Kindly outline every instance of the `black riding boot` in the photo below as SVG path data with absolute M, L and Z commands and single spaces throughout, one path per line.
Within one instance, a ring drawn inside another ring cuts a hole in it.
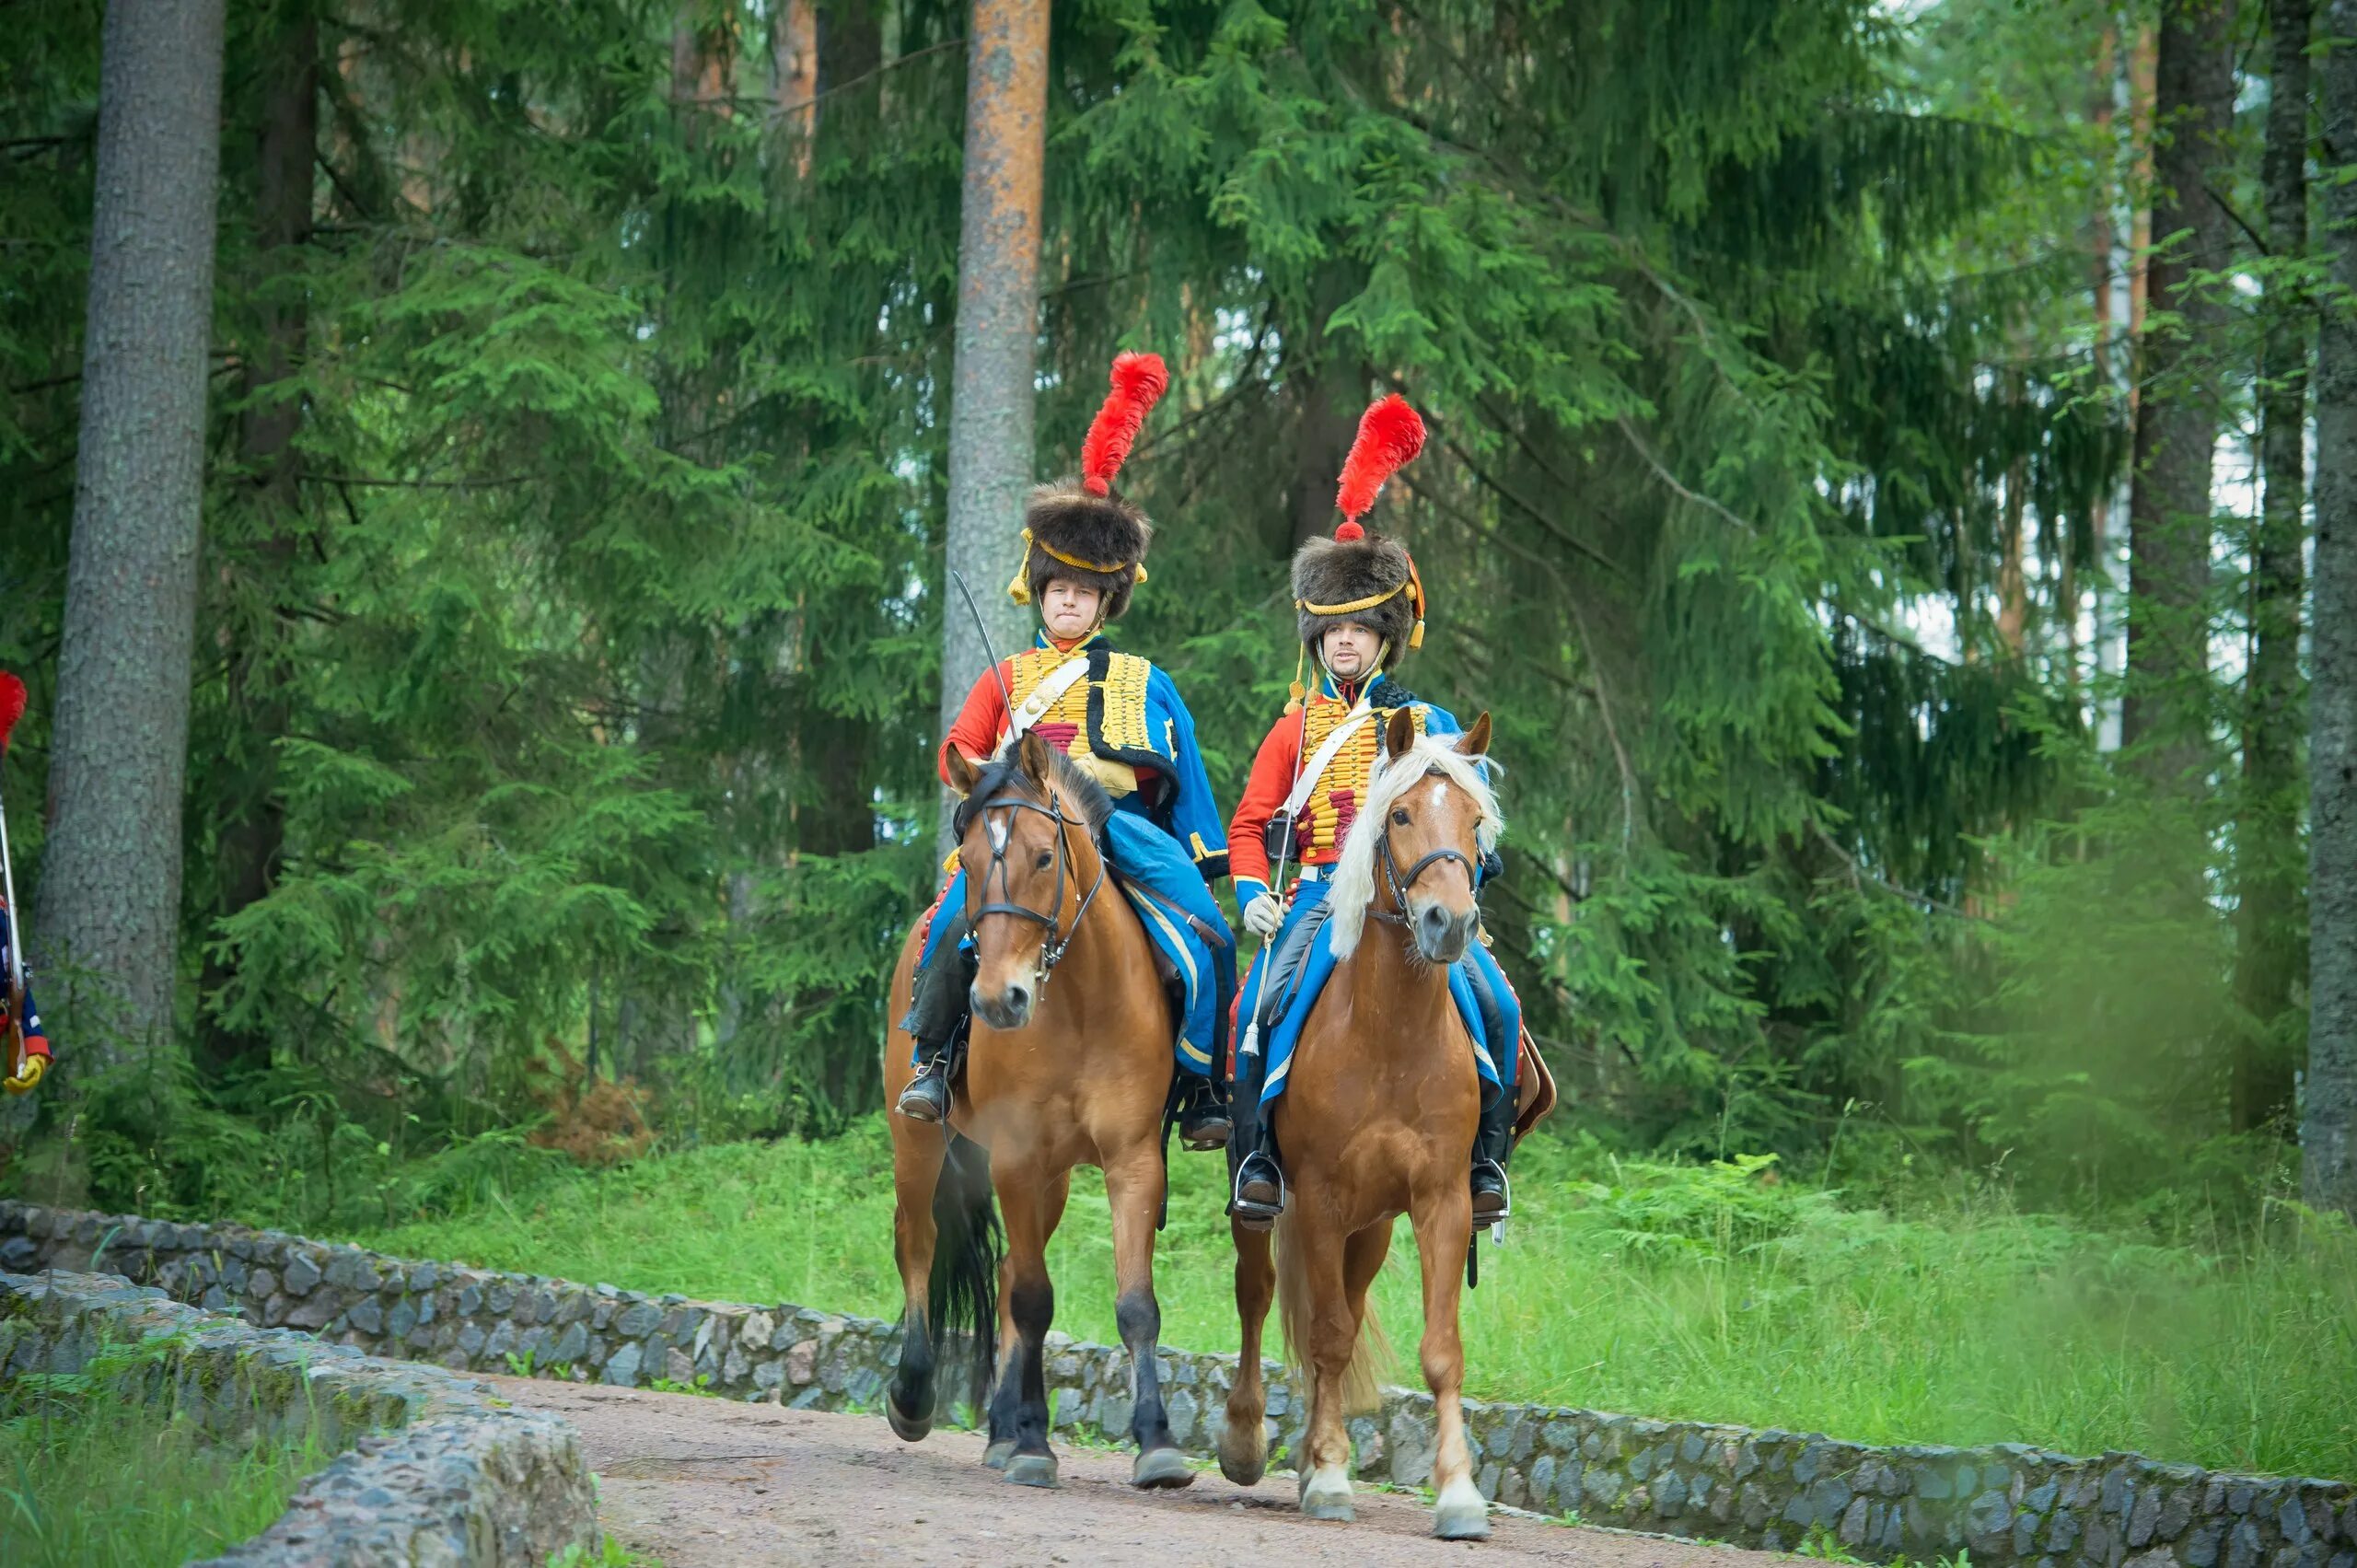
M 1228 1108 L 1222 1102 L 1217 1083 L 1209 1074 L 1200 1075 L 1183 1072 L 1179 1074 L 1176 1098 L 1177 1119 L 1181 1144 L 1191 1152 L 1222 1149 L 1229 1143 L 1233 1130 Z
M 1474 1145 L 1471 1181 L 1473 1224 L 1478 1228 L 1506 1219 L 1511 1214 L 1510 1189 L 1505 1167 L 1513 1146 L 1517 1098 L 1510 1088 L 1492 1095 L 1483 1105 Z
M 1260 1097 L 1266 1074 L 1265 1054 L 1257 1051 L 1239 1055 L 1230 1109 L 1235 1129 L 1228 1146 L 1234 1182 L 1228 1214 L 1248 1229 L 1262 1230 L 1271 1227 L 1285 1205 L 1284 1184 L 1272 1132 Z
M 946 1121 L 951 1106 L 950 1076 L 952 1046 L 965 1022 L 975 963 L 964 942 L 970 928 L 961 913 L 942 937 L 934 963 L 914 976 L 912 1005 L 900 1027 L 917 1041 L 917 1074 L 896 1100 L 896 1111 L 915 1121 L 931 1123 Z

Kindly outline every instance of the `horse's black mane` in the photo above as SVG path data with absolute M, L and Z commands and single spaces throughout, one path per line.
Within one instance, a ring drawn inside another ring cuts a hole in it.
M 1100 782 L 1060 750 L 1050 747 L 1054 784 L 1083 814 L 1092 839 L 1099 839 L 1115 807 L 1112 797 Z M 1009 747 L 1005 755 L 987 766 L 953 816 L 953 833 L 962 841 L 975 811 L 1012 789 L 1027 796 L 1037 796 L 1039 793 L 1024 772 L 1019 759 L 1019 747 Z

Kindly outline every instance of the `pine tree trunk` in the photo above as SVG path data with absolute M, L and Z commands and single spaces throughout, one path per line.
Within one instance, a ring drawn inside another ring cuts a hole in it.
M 2305 542 L 2306 326 L 2311 304 L 2291 280 L 2278 274 L 2269 291 L 2260 402 L 2263 505 L 2253 550 L 2250 664 L 2243 743 L 2244 774 L 2238 850 L 2241 871 L 2236 987 L 2242 1006 L 2262 1026 L 2272 1026 L 2289 1005 L 2298 958 L 2300 884 L 2297 785 L 2298 663 Z M 2308 41 L 2314 0 L 2272 0 L 2274 58 L 2262 170 L 2269 250 L 2282 261 L 2301 256 L 2307 248 Z M 2233 1128 L 2246 1132 L 2286 1116 L 2293 1103 L 2293 1063 L 2270 1034 L 2246 1035 L 2237 1047 L 2230 1099 Z
M 64 981 L 58 1022 L 67 1060 L 97 1066 L 157 1052 L 172 1033 L 181 845 L 214 268 L 224 0 L 111 0 L 104 20 L 91 259 L 75 509 L 63 625 L 50 787 L 53 821 L 45 853 L 37 931 L 49 943 L 49 967 Z
M 784 0 L 773 15 L 771 48 L 772 99 L 782 129 L 794 139 L 796 176 L 807 177 L 810 169 L 819 119 L 819 12 L 812 0 Z
M 2357 1216 L 2357 319 L 2344 304 L 2323 313 L 2316 376 L 2317 447 L 2310 735 L 2310 1031 L 2301 1131 L 2304 1197 L 2310 1205 Z M 2320 94 L 2327 167 L 2357 163 L 2357 51 L 2336 49 L 2325 57 Z M 2357 183 L 2332 180 L 2325 186 L 2323 219 L 2332 285 L 2357 292 Z M 2357 37 L 2357 0 L 2330 0 L 2327 25 L 2334 38 Z
M 261 528 L 246 568 L 259 582 L 254 600 L 272 608 L 247 628 L 229 655 L 228 701 L 250 754 L 232 797 L 222 803 L 218 846 L 219 898 L 215 919 L 231 917 L 270 892 L 284 839 L 284 813 L 275 778 L 276 746 L 290 724 L 285 679 L 293 624 L 288 575 L 295 563 L 299 534 L 300 474 L 293 442 L 303 423 L 300 401 L 269 398 L 270 389 L 296 374 L 306 354 L 308 308 L 298 296 L 270 301 L 261 308 L 262 334 L 242 380 L 245 396 L 265 400 L 245 413 L 240 446 Z M 282 31 L 267 79 L 257 160 L 256 246 L 265 275 L 285 271 L 294 251 L 310 239 L 320 89 L 317 18 L 306 13 Z M 203 1065 L 215 1074 L 267 1062 L 268 1037 L 250 1028 L 231 1028 L 208 1013 L 199 1041 Z M 207 949 L 200 989 L 208 997 L 230 981 L 235 958 Z
M 2230 127 L 2235 77 L 2225 0 L 2168 0 L 2162 8 L 2158 47 L 2153 235 L 2164 250 L 2150 261 L 2150 297 L 2178 317 L 2180 331 L 2145 334 L 2140 374 L 2145 389 L 2136 423 L 2131 513 L 2131 588 L 2128 610 L 2128 674 L 2122 720 L 2123 747 L 2145 747 L 2139 764 L 2156 787 L 2181 793 L 2200 786 L 2194 775 L 2205 758 L 2207 627 L 2202 607 L 2210 575 L 2211 484 L 2218 409 L 2204 383 L 2213 379 L 2226 324 L 2223 308 L 2187 284 L 2191 272 L 2221 269 L 2232 255 L 2228 216 L 2207 188 L 2226 174 L 2223 138 Z
M 2028 466 L 2026 456 L 2016 457 L 2006 475 L 2002 517 L 2001 558 L 1997 580 L 1998 608 L 1996 621 L 2000 658 L 2017 664 L 2026 656 L 2029 613 L 2025 530 Z M 2019 374 L 2010 377 L 2013 399 L 2017 405 L 2023 397 Z M 2026 357 L 2027 344 L 2015 340 L 2014 347 L 2016 357 Z
M 948 467 L 946 566 L 964 577 L 1001 657 L 1028 642 L 1028 622 L 1004 590 L 1024 559 L 1019 519 L 1034 466 L 1034 376 L 1044 166 L 1049 13 L 1048 0 L 973 0 L 968 39 L 969 70 Z M 946 734 L 969 689 L 989 666 L 982 640 L 955 584 L 944 578 L 941 733 Z
M 1358 356 L 1327 336 L 1324 322 L 1361 287 L 1359 269 L 1335 262 L 1320 272 L 1302 320 L 1286 338 L 1288 370 L 1296 389 L 1300 415 L 1293 445 L 1295 472 L 1287 508 L 1291 522 L 1290 550 L 1329 532 L 1339 520 L 1334 494 L 1366 401 L 1371 372 Z

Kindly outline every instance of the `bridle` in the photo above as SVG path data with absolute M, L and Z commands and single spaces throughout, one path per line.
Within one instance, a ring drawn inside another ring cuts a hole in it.
M 1455 862 L 1465 867 L 1469 885 L 1478 894 L 1480 881 L 1475 863 L 1458 849 L 1449 845 L 1432 851 L 1416 861 L 1402 874 L 1391 849 L 1391 823 L 1387 816 L 1377 843 L 1376 859 L 1394 902 L 1394 909 L 1388 912 L 1371 908 L 1366 912 L 1376 920 L 1403 927 L 1408 926 L 1408 893 L 1422 875 L 1436 864 Z M 1429 768 L 1419 779 L 1432 776 L 1437 770 Z
M 1096 877 L 1076 903 L 1068 929 L 1062 923 L 1070 856 L 1068 832 L 1074 819 L 1064 814 L 1061 798 L 1051 788 L 1046 805 L 1010 791 L 977 807 L 976 814 L 983 819 L 993 854 L 974 891 L 987 900 L 993 875 L 1003 896 L 996 901 L 986 901 L 969 916 L 972 923 L 990 914 L 1004 914 L 1037 923 L 1046 929 L 1039 969 L 1039 991 L 1043 996 L 1048 978 L 1077 933 L 1106 877 L 1106 857 L 1100 846 Z M 1014 900 L 1007 860 L 1014 810 L 1036 811 L 1055 824 L 1056 892 L 1054 905 L 1046 913 Z M 1005 819 L 993 819 L 992 812 L 1006 811 Z

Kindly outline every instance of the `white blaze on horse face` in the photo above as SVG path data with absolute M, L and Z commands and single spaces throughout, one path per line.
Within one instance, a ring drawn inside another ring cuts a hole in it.
M 1007 848 L 1009 827 L 1007 820 L 997 819 L 985 819 L 986 831 L 994 854 L 1003 855 Z
M 1434 784 L 1431 794 L 1432 807 L 1436 814 L 1445 808 L 1446 798 L 1446 783 L 1442 781 L 1436 781 Z

